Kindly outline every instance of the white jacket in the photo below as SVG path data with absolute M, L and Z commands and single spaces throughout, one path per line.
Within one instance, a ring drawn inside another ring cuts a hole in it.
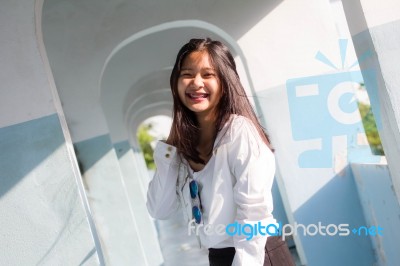
M 277 222 L 272 215 L 273 205 L 271 189 L 275 172 L 275 158 L 272 152 L 262 140 L 255 127 L 250 120 L 242 116 L 232 115 L 230 124 L 229 121 L 218 134 L 214 145 L 213 154 L 205 168 L 210 164 L 213 169 L 208 169 L 212 176 L 203 177 L 204 182 L 209 182 L 209 190 L 200 191 L 200 196 L 203 204 L 203 225 L 216 225 L 220 224 L 227 225 L 236 221 L 240 224 L 256 224 L 260 221 L 264 225 Z M 154 153 L 154 158 L 157 168 L 154 177 L 150 182 L 147 197 L 147 207 L 151 216 L 157 219 L 166 219 L 180 206 L 185 207 L 184 213 L 187 221 L 192 220 L 190 192 L 186 180 L 188 170 L 187 161 L 181 158 L 177 154 L 176 148 L 163 142 L 159 141 L 156 146 Z M 201 242 L 207 248 L 214 247 L 219 243 L 229 241 L 228 237 L 233 239 L 232 243 L 236 250 L 233 265 L 263 265 L 264 259 L 264 248 L 268 237 L 257 234 L 250 240 L 246 240 L 246 235 L 213 234 L 209 235 L 199 229 Z

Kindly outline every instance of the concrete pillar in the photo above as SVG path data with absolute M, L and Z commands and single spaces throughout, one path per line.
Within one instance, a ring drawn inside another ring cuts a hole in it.
M 400 228 L 400 208 L 395 193 L 392 188 L 392 183 L 387 164 L 351 164 L 352 169 L 358 189 L 368 226 L 374 226 L 377 235 L 371 237 L 374 251 L 377 257 L 377 265 L 397 265 L 400 260 L 400 254 L 396 248 L 400 238 L 400 231 L 397 229 Z
M 41 33 L 41 9 L 43 1 L 23 0 L 7 0 L 1 2 L 0 17 L 0 35 L 2 40 L 0 44 L 0 155 L 0 208 L 1 213 L 0 224 L 0 265 L 62 265 L 66 263 L 73 265 L 96 265 L 103 264 L 100 246 L 88 207 L 68 130 L 44 48 Z
M 146 192 L 149 179 L 147 168 L 138 160 L 145 161 L 141 152 L 139 152 L 136 157 L 128 141 L 123 141 L 113 145 L 116 152 L 119 162 L 123 178 L 123 185 L 126 192 L 131 213 L 135 226 L 136 234 L 135 238 L 137 242 L 137 246 L 132 249 L 132 257 L 134 257 L 137 265 L 161 265 L 163 262 L 163 258 L 159 244 L 157 232 L 153 220 L 149 215 L 146 206 Z M 143 183 L 142 177 L 147 182 Z
M 143 245 L 138 234 L 139 231 L 138 224 L 135 218 L 133 207 L 136 202 L 132 202 L 129 197 L 123 174 L 130 167 L 125 159 L 120 158 L 123 162 L 121 167 L 119 159 L 114 149 L 109 135 L 103 135 L 83 141 L 74 144 L 77 155 L 79 161 L 88 198 L 93 214 L 103 248 L 106 264 L 111 265 L 135 265 L 141 260 L 147 266 L 146 258 L 143 251 Z
M 396 0 L 384 0 L 379 2 L 371 0 L 355 0 L 353 1 L 342 1 L 348 24 L 356 51 L 359 58 L 362 58 L 365 53 L 371 55 L 360 63 L 362 72 L 365 80 L 375 118 L 378 122 L 378 127 L 394 188 L 396 192 L 398 201 L 400 202 L 400 119 L 400 74 L 398 63 L 400 60 L 400 2 Z M 371 79 L 371 72 L 366 72 L 372 69 L 378 83 L 377 90 L 368 89 L 367 81 Z

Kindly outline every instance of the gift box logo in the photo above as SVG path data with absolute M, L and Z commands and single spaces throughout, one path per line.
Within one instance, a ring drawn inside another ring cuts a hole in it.
M 345 67 L 345 61 L 347 45 L 347 40 L 341 39 L 339 45 L 341 53 L 342 65 L 341 69 L 336 66 L 320 52 L 317 53 L 316 59 L 336 69 L 337 73 L 291 79 L 287 81 L 286 85 L 289 104 L 290 119 L 293 139 L 296 141 L 305 141 L 309 143 L 313 142 L 312 148 L 308 148 L 299 154 L 298 163 L 300 168 L 332 168 L 334 161 L 335 144 L 337 146 L 337 140 L 341 140 L 347 142 L 340 145 L 346 147 L 346 162 L 350 157 L 349 150 L 360 150 L 363 148 L 369 150 L 369 146 L 359 147 L 360 134 L 364 134 L 364 130 L 358 108 L 358 104 L 354 92 L 354 87 L 359 86 L 359 82 L 364 82 L 370 97 L 377 97 L 377 85 L 375 72 L 372 70 L 363 70 L 364 75 L 364 79 L 360 71 L 349 70 L 371 55 L 370 51 L 365 52 L 360 58 L 360 60 L 355 62 L 348 67 Z M 374 161 L 378 159 L 375 157 L 371 156 Z M 379 119 L 377 123 L 379 128 L 380 124 Z

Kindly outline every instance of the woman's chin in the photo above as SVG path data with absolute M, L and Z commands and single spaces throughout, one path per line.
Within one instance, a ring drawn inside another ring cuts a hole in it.
M 192 104 L 187 104 L 186 107 L 190 110 L 196 113 L 201 112 L 203 112 L 207 110 L 209 106 L 207 105 L 209 104 L 199 103 L 195 103 L 197 104 L 190 103 Z

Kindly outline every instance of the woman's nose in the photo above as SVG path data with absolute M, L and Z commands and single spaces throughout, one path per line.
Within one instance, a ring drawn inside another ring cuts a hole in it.
M 201 87 L 205 86 L 204 85 L 203 79 L 201 75 L 202 74 L 198 74 L 194 76 L 193 83 L 196 88 Z

